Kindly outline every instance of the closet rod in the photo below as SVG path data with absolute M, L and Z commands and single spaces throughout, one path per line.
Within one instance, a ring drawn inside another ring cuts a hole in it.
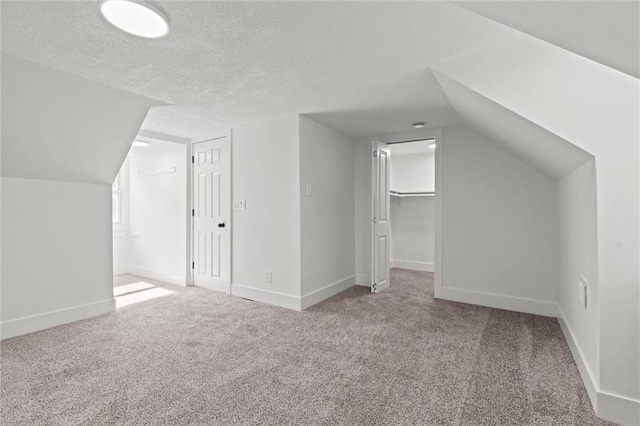
M 401 197 L 405 197 L 424 196 L 435 196 L 435 192 L 403 192 L 392 190 L 390 190 L 390 195 Z

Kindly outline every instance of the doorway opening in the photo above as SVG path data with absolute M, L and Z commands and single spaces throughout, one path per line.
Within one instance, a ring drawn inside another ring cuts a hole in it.
M 388 142 L 373 141 L 372 184 L 372 292 L 380 292 L 390 286 L 390 268 L 399 268 L 433 273 L 435 268 L 435 230 L 436 226 L 435 213 L 435 153 L 437 145 L 435 136 Z
M 175 292 L 175 286 L 187 286 L 190 282 L 187 266 L 188 254 L 188 139 L 149 132 L 141 130 L 136 137 L 126 158 L 112 186 L 113 257 L 114 273 L 114 295 L 117 309 L 160 297 L 169 296 Z

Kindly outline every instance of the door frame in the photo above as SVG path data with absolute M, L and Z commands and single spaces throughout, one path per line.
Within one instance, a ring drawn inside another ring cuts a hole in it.
M 187 278 L 188 286 L 195 286 L 194 277 L 194 262 L 195 250 L 194 245 L 195 219 L 193 214 L 194 210 L 193 179 L 194 166 L 193 146 L 194 144 L 223 138 L 226 137 L 228 141 L 228 163 L 229 179 L 227 183 L 229 196 L 226 215 L 227 219 L 229 237 L 224 249 L 229 252 L 228 261 L 229 281 L 228 286 L 225 290 L 225 294 L 231 294 L 231 287 L 233 279 L 232 266 L 232 243 L 233 231 L 232 202 L 233 198 L 232 169 L 232 162 L 233 132 L 231 128 L 225 131 L 219 132 L 214 136 L 195 141 L 191 140 L 187 143 L 187 206 L 187 266 Z
M 408 142 L 423 139 L 435 138 L 437 146 L 435 153 L 435 195 L 434 199 L 435 209 L 434 285 L 434 296 L 439 298 L 443 286 L 442 282 L 443 272 L 443 229 L 444 179 L 443 162 L 445 142 L 445 128 L 435 128 L 418 131 L 392 134 L 366 139 L 368 146 L 367 150 L 366 177 L 370 185 L 369 193 L 370 195 L 368 217 L 369 236 L 368 245 L 370 266 L 369 271 L 371 275 L 367 278 L 368 286 L 372 287 L 374 280 L 373 272 L 374 262 L 374 231 L 373 227 L 374 205 L 374 189 L 373 174 L 371 156 L 374 142 L 389 144 Z M 390 235 L 390 243 L 394 236 Z

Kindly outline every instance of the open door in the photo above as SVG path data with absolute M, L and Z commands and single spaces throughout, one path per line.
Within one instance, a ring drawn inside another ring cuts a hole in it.
M 390 223 L 389 218 L 390 214 L 390 187 L 389 180 L 390 174 L 389 159 L 390 151 L 385 143 L 374 141 L 372 144 L 372 190 L 373 194 L 372 229 L 372 234 L 373 238 L 372 245 L 372 274 L 373 280 L 371 289 L 373 293 L 379 292 L 389 287 L 390 283 L 389 264 L 389 254 L 390 244 L 389 237 Z
M 230 221 L 231 217 L 230 202 L 231 179 L 230 168 L 230 148 L 229 137 L 226 136 L 201 142 L 193 143 L 192 152 L 192 174 L 193 226 L 192 255 L 193 281 L 194 285 L 199 286 L 230 294 L 231 256 Z

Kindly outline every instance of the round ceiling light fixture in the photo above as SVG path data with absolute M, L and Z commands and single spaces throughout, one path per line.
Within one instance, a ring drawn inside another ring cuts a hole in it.
M 433 149 L 437 148 L 436 147 L 436 143 L 434 142 L 432 142 L 428 144 L 428 148 Z
M 144 0 L 99 0 L 99 10 L 101 14 L 110 24 L 119 29 L 135 36 L 152 39 L 166 36 L 169 32 L 169 18 L 160 8 L 149 2 Z
M 425 127 L 425 123 L 423 122 L 415 122 L 417 123 L 413 123 L 412 126 L 415 129 L 420 129 Z

